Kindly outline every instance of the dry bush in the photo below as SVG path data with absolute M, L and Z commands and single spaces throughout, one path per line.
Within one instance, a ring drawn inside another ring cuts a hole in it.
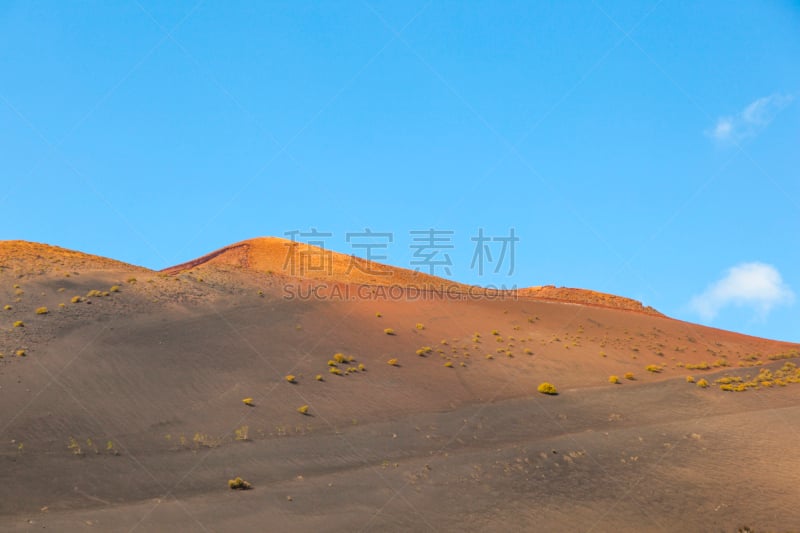
M 233 490 L 248 490 L 252 488 L 252 485 L 248 482 L 244 480 L 240 477 L 238 477 L 229 480 L 228 483 L 229 488 Z
M 249 426 L 244 425 L 239 428 L 235 430 L 235 440 L 240 441 L 249 441 Z
M 537 387 L 538 392 L 549 395 L 556 395 L 558 394 L 557 390 L 553 384 L 547 382 L 543 382 Z

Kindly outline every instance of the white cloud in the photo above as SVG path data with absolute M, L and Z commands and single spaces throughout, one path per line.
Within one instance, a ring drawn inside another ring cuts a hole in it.
M 728 117 L 724 117 L 719 119 L 716 126 L 711 133 L 713 137 L 720 140 L 728 138 L 731 134 L 733 130 L 733 124 L 732 120 Z
M 790 104 L 795 97 L 790 95 L 773 94 L 756 100 L 747 105 L 742 111 L 733 116 L 726 116 L 718 118 L 715 126 L 706 132 L 707 135 L 719 142 L 737 142 L 755 136 L 773 120 L 781 110 Z
M 762 319 L 777 305 L 790 304 L 794 301 L 794 293 L 783 281 L 781 276 L 777 269 L 771 265 L 757 262 L 740 264 L 730 268 L 725 276 L 708 286 L 703 293 L 693 297 L 689 306 L 704 319 L 709 320 L 713 319 L 722 308 L 732 305 L 750 307 L 756 311 L 758 317 Z

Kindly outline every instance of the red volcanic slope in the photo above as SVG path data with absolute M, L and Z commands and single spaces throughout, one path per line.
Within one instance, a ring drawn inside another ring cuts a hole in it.
M 161 272 L 172 274 L 183 272 L 202 266 L 230 267 L 265 273 L 271 273 L 294 277 L 335 282 L 374 285 L 397 285 L 421 287 L 468 287 L 452 281 L 422 273 L 369 261 L 354 256 L 338 253 L 315 246 L 274 237 L 262 237 L 243 241 L 227 246 L 191 261 L 165 269 Z
M 411 287 L 426 289 L 466 291 L 470 286 L 442 278 L 402 268 L 390 266 L 306 244 L 273 237 L 263 237 L 246 240 L 227 246 L 191 261 L 161 270 L 167 274 L 176 274 L 198 268 L 237 269 L 258 273 L 267 273 L 318 281 L 366 285 Z M 44 244 L 16 240 L 0 242 L 0 268 L 39 273 L 94 270 L 147 272 L 148 269 L 107 258 Z M 654 315 L 661 315 L 654 308 L 644 306 L 636 300 L 590 290 L 549 286 L 537 286 L 517 290 L 516 295 L 524 298 L 580 304 L 633 311 Z
M 421 288 L 452 288 L 466 290 L 467 285 L 422 273 L 369 261 L 306 244 L 273 237 L 263 237 L 243 241 L 230 245 L 188 262 L 165 269 L 164 273 L 175 274 L 203 266 L 229 267 L 259 272 L 275 273 L 289 276 L 330 282 L 372 285 L 396 285 Z M 558 288 L 551 286 L 538 286 L 516 290 L 517 295 L 526 298 L 574 303 L 634 311 L 655 315 L 662 315 L 651 307 L 646 307 L 636 300 L 584 289 Z

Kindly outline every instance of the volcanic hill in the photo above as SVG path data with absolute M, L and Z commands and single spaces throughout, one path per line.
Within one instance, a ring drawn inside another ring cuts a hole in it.
M 800 523 L 795 501 L 800 469 L 792 454 L 800 417 L 800 345 L 753 337 L 672 319 L 631 299 L 584 290 L 544 286 L 505 292 L 486 290 L 281 239 L 262 238 L 243 241 L 161 272 L 47 245 L 17 241 L 0 242 L 0 429 L 0 530 L 107 531 L 492 531 L 531 530 L 580 531 L 790 530 Z M 227 483 L 240 476 L 253 490 L 232 490 Z M 553 384 L 558 395 L 537 392 L 543 382 Z

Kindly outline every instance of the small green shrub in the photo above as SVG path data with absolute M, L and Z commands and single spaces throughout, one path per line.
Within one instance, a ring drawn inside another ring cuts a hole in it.
M 556 395 L 558 394 L 557 390 L 553 384 L 546 382 L 544 382 L 539 385 L 537 389 L 539 393 L 550 395 Z
M 246 441 L 250 439 L 248 437 L 249 433 L 249 426 L 243 424 L 243 426 L 235 430 L 235 440 L 240 441 Z
M 83 453 L 79 443 L 74 437 L 70 437 L 67 447 L 73 454 L 78 456 L 83 455 Z
M 252 488 L 252 485 L 248 482 L 244 480 L 240 477 L 238 477 L 229 480 L 228 483 L 229 488 L 233 490 L 248 490 Z
M 343 354 L 339 353 L 338 353 L 334 355 L 334 362 L 338 364 L 346 363 L 350 363 L 356 360 L 353 356 L 347 356 Z

